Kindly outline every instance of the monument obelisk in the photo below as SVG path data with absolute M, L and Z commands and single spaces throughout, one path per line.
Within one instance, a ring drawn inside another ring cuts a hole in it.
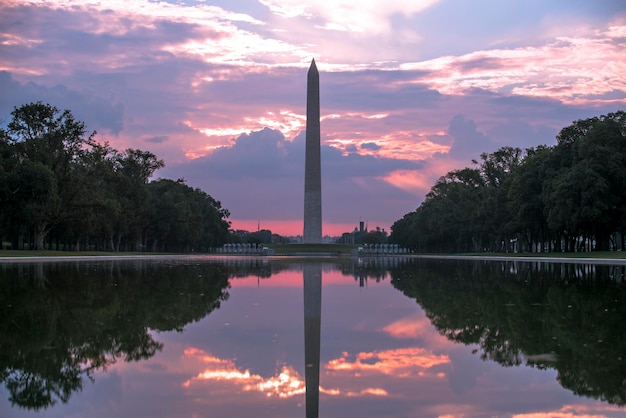
M 313 58 L 308 72 L 307 81 L 307 108 L 306 131 L 305 168 L 304 224 L 303 243 L 322 243 L 321 181 L 320 135 L 320 107 L 319 84 L 319 73 Z
M 319 404 L 320 360 L 321 330 L 321 303 L 322 281 L 322 267 L 320 263 L 310 264 L 303 264 L 304 298 L 305 352 L 306 418 L 318 418 Z

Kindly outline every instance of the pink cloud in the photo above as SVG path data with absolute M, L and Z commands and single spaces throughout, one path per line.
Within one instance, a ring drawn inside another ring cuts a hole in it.
M 408 338 L 413 339 L 422 337 L 432 333 L 432 325 L 426 317 L 418 317 L 414 315 L 408 317 L 402 318 L 387 325 L 383 329 L 383 331 L 396 338 L 404 339 Z
M 614 111 L 626 104 L 625 15 L 604 3 L 590 10 L 583 5 L 573 6 L 563 13 L 547 3 L 531 10 L 514 3 L 520 19 L 528 12 L 542 23 L 509 28 L 494 24 L 499 7 L 486 9 L 459 22 L 449 8 L 464 10 L 465 4 L 441 2 L 369 1 L 355 5 L 344 0 L 331 4 L 264 1 L 264 5 L 252 8 L 151 1 L 8 1 L 0 5 L 0 70 L 3 95 L 0 99 L 0 117 L 6 119 L 12 107 L 40 99 L 71 110 L 115 148 L 146 148 L 165 160 L 167 168 L 156 176 L 183 177 L 223 202 L 233 215 L 233 225 L 255 225 L 259 219 L 284 234 L 299 234 L 302 209 L 298 141 L 304 125 L 306 66 L 314 56 L 321 72 L 322 132 L 326 160 L 325 231 L 332 234 L 352 229 L 360 217 L 386 228 L 420 203 L 429 186 L 448 170 L 468 165 L 471 159 L 505 144 L 524 147 L 553 143 L 556 132 L 574 120 Z M 248 150 L 236 144 L 239 137 L 261 131 L 266 127 L 282 133 L 281 151 L 289 150 L 290 159 L 259 151 L 268 168 L 249 176 L 254 160 L 241 158 Z M 461 38 L 471 24 L 473 37 Z M 202 162 L 221 167 L 215 172 Z
M 602 418 L 608 416 L 605 414 L 617 414 L 624 411 L 621 407 L 607 405 L 605 406 L 594 406 L 570 404 L 572 405 L 565 405 L 558 410 L 548 411 L 538 411 L 530 413 L 514 414 L 512 418 Z
M 464 94 L 469 90 L 477 88 L 497 92 L 509 92 L 517 95 L 555 98 L 567 103 L 585 104 L 585 97 L 626 90 L 626 80 L 620 75 L 626 73 L 626 45 L 616 40 L 615 35 L 625 31 L 626 26 L 613 26 L 606 32 L 601 32 L 586 38 L 560 37 L 551 42 L 541 46 L 477 51 L 460 56 L 446 56 L 423 62 L 402 64 L 401 67 L 407 70 L 418 70 L 429 71 L 428 75 L 419 78 L 419 82 L 425 83 L 446 95 Z M 623 97 L 619 102 L 626 103 Z M 592 103 L 600 99 L 591 99 Z
M 302 17 L 313 20 L 321 20 L 316 26 L 327 30 L 345 32 L 367 33 L 375 35 L 391 32 L 390 16 L 397 14 L 412 15 L 420 12 L 430 7 L 440 0 L 423 0 L 410 2 L 394 0 L 372 0 L 362 1 L 358 5 L 348 0 L 337 0 L 333 2 L 312 3 L 306 4 L 296 0 L 283 0 L 279 2 L 272 0 L 262 0 L 262 3 L 269 7 L 272 12 L 284 18 L 293 18 Z
M 250 394 L 260 393 L 267 398 L 284 398 L 301 397 L 306 393 L 306 387 L 304 377 L 291 366 L 284 365 L 279 368 L 274 375 L 265 377 L 254 373 L 247 369 L 243 370 L 238 368 L 235 361 L 215 357 L 210 354 L 196 348 L 187 348 L 184 352 L 183 362 L 193 363 L 202 370 L 181 384 L 187 390 L 199 391 L 208 384 L 221 386 L 220 391 L 224 392 L 229 385 L 236 387 L 227 392 L 233 393 Z M 320 386 L 319 390 L 321 394 L 333 396 L 349 397 L 388 396 L 387 391 L 379 387 L 367 387 L 356 391 L 342 388 L 328 388 Z

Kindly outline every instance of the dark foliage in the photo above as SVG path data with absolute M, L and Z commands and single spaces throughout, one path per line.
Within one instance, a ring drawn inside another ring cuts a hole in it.
M 49 407 L 57 402 L 67 402 L 73 393 L 82 389 L 85 378 L 93 380 L 95 371 L 104 370 L 117 361 L 138 361 L 152 357 L 164 347 L 150 331 L 181 331 L 186 324 L 202 319 L 228 299 L 228 268 L 218 264 L 192 264 L 174 263 L 164 266 L 163 262 L 143 261 L 99 262 L 16 265 L 4 265 L 0 270 L 0 335 L 0 381 L 8 388 L 11 403 L 24 408 L 37 410 Z
M 483 360 L 491 360 L 508 367 L 525 365 L 544 369 L 549 368 L 558 371 L 557 378 L 561 385 L 578 395 L 596 398 L 621 406 L 626 404 L 626 365 L 623 356 L 626 346 L 624 338 L 626 309 L 626 288 L 624 280 L 625 266 L 544 263 L 420 260 L 391 270 L 391 284 L 421 305 L 432 323 L 442 335 L 453 341 L 478 347 L 478 351 Z
M 155 250 L 166 251 L 200 251 L 219 246 L 227 241 L 229 224 L 226 220 L 230 213 L 221 207 L 221 203 L 199 189 L 194 189 L 186 185 L 183 180 L 160 180 L 149 182 L 152 175 L 165 164 L 151 152 L 134 149 L 128 149 L 122 152 L 95 141 L 95 131 L 87 137 L 84 124 L 75 120 L 69 110 L 62 112 L 50 105 L 37 102 L 15 108 L 6 129 L 0 132 L 0 237 L 11 242 L 14 249 L 37 249 L 129 251 Z
M 390 241 L 421 252 L 480 252 L 484 251 L 505 252 L 513 251 L 528 252 L 559 251 L 624 250 L 626 226 L 626 112 L 619 112 L 579 121 L 561 130 L 554 147 L 542 146 L 523 151 L 519 148 L 505 147 L 491 154 L 481 154 L 481 162 L 474 161 L 476 167 L 452 171 L 438 180 L 419 207 L 393 224 Z

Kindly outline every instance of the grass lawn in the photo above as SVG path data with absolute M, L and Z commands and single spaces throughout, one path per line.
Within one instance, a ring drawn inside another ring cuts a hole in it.
M 175 255 L 177 254 L 165 253 L 137 252 L 109 252 L 87 251 L 59 251 L 45 250 L 41 251 L 29 250 L 2 250 L 0 253 L 0 259 L 3 257 L 35 257 L 76 256 L 124 256 L 141 255 L 145 256 L 154 255 Z M 334 255 L 350 255 L 351 251 L 357 248 L 357 245 L 345 244 L 268 244 L 267 247 L 274 249 L 276 255 L 288 255 L 306 253 L 326 253 Z M 203 253 L 189 253 L 188 254 L 200 255 Z
M 321 253 L 341 256 L 350 255 L 352 251 L 358 247 L 358 245 L 352 244 L 268 244 L 267 247 L 271 248 L 275 251 L 275 255 L 290 255 L 308 253 Z M 480 256 L 525 257 L 570 258 L 626 259 L 626 251 L 606 251 L 600 252 L 558 253 L 473 253 L 451 254 L 420 254 L 423 255 L 444 255 L 452 257 L 457 256 Z M 4 257 L 41 257 L 70 256 L 124 256 L 141 255 L 145 256 L 156 255 L 181 255 L 172 253 L 128 252 L 109 252 L 87 251 L 58 251 L 46 250 L 42 251 L 28 250 L 19 251 L 17 250 L 0 250 L 0 259 Z M 201 255 L 201 253 L 190 253 L 188 254 Z
M 351 251 L 357 248 L 359 245 L 349 244 L 268 244 L 267 246 L 275 251 L 275 255 L 286 255 L 302 253 L 331 253 L 339 255 L 350 255 Z
M 39 251 L 33 250 L 2 250 L 0 253 L 0 259 L 4 257 L 45 257 L 66 256 L 64 257 L 73 256 L 118 256 L 141 255 L 157 255 L 160 253 L 132 252 L 110 252 L 88 251 L 65 251 L 43 250 Z
M 595 251 L 593 252 L 583 252 L 569 253 L 561 252 L 539 253 L 470 253 L 458 254 L 456 255 L 468 256 L 491 256 L 514 257 L 535 257 L 558 258 L 590 258 L 613 259 L 626 259 L 626 251 Z M 456 254 L 445 254 L 448 255 L 454 255 Z

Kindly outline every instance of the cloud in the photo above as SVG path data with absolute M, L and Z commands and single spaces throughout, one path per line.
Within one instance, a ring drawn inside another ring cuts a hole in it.
M 320 75 L 322 104 L 330 103 L 333 109 L 372 110 L 372 104 L 376 104 L 376 111 L 381 112 L 392 110 L 402 109 L 409 103 L 417 107 L 426 107 L 434 105 L 442 99 L 441 95 L 419 80 L 423 73 L 416 71 L 409 71 L 399 75 L 396 71 L 377 70 L 366 70 L 368 71 L 336 72 Z
M 540 123 L 534 124 L 521 120 L 512 119 L 498 124 L 486 131 L 486 135 L 494 140 L 494 142 L 502 145 L 506 144 L 524 149 L 536 146 L 543 143 L 548 143 L 548 140 L 556 138 L 557 130 L 549 126 L 544 125 Z
M 39 101 L 55 106 L 61 110 L 70 109 L 77 120 L 85 122 L 88 131 L 95 130 L 103 130 L 116 134 L 120 133 L 124 128 L 124 105 L 112 98 L 107 98 L 93 94 L 83 93 L 70 89 L 63 85 L 57 85 L 50 88 L 33 82 L 22 84 L 15 80 L 9 72 L 0 70 L 0 89 L 3 93 L 0 97 L 0 118 L 8 122 L 12 109 L 28 103 Z
M 615 37 L 614 30 L 610 29 L 583 36 L 562 36 L 542 45 L 511 48 L 497 48 L 486 50 L 474 51 L 460 56 L 445 56 L 417 63 L 403 63 L 400 68 L 408 70 L 430 71 L 429 75 L 423 76 L 420 80 L 443 94 L 459 94 L 474 89 L 480 89 L 507 94 L 557 99 L 565 103 L 584 103 L 588 95 L 608 94 L 617 90 L 624 92 L 626 87 L 622 74 L 626 72 L 626 60 L 620 58 L 626 50 L 626 46 L 621 37 Z M 614 57 L 608 64 L 607 57 Z
M 614 111 L 626 105 L 625 12 L 612 0 L 568 6 L 542 1 L 496 3 L 480 0 L 470 5 L 461 1 L 423 1 L 307 2 L 267 0 L 263 2 L 167 2 L 114 0 L 28 1 L 6 0 L 0 6 L 0 119 L 5 123 L 13 106 L 39 100 L 69 109 L 115 148 L 144 148 L 164 159 L 167 167 L 156 175 L 184 178 L 222 200 L 232 214 L 250 220 L 273 218 L 294 224 L 302 212 L 303 144 L 299 134 L 305 128 L 306 70 L 313 56 L 320 69 L 324 183 L 323 216 L 331 222 L 351 222 L 360 215 L 385 227 L 416 206 L 439 176 L 468 164 L 471 159 L 505 145 L 525 147 L 554 143 L 555 133 L 573 121 Z
M 365 0 L 355 3 L 349 0 L 336 0 L 332 2 L 311 2 L 307 4 L 297 0 L 261 0 L 262 4 L 268 6 L 273 13 L 283 18 L 304 18 L 316 22 L 317 26 L 327 30 L 363 34 L 373 37 L 382 33 L 387 33 L 391 31 L 391 17 L 399 14 L 409 16 L 420 12 L 434 5 L 439 0 L 422 0 L 409 2 L 400 0 Z
M 183 382 L 182 386 L 187 390 L 204 389 L 208 386 L 219 384 L 223 386 L 230 385 L 238 387 L 230 393 L 259 392 L 267 398 L 289 398 L 304 395 L 306 391 L 305 377 L 300 375 L 292 366 L 284 365 L 271 376 L 267 377 L 239 368 L 233 360 L 214 357 L 210 354 L 195 348 L 187 348 L 184 353 L 183 362 L 194 364 L 202 369 L 197 375 Z M 356 390 L 341 388 L 327 388 L 319 386 L 320 393 L 328 396 L 349 397 L 387 396 L 389 394 L 381 387 L 367 387 Z
M 470 159 L 477 159 L 481 153 L 494 151 L 494 145 L 491 139 L 477 129 L 476 123 L 472 120 L 467 119 L 462 115 L 456 115 L 450 122 L 447 133 L 453 138 L 453 143 L 448 155 L 456 159 L 466 159 L 469 165 Z
M 14 37 L 9 49 L 11 53 L 20 54 L 23 46 L 30 57 L 30 67 L 35 67 L 41 75 L 53 69 L 64 71 L 74 71 L 89 68 L 95 71 L 112 70 L 131 66 L 150 56 L 157 59 L 165 54 L 219 65 L 258 65 L 261 54 L 270 59 L 266 63 L 281 60 L 289 62 L 302 61 L 312 54 L 303 52 L 300 46 L 245 29 L 251 27 L 261 27 L 264 23 L 244 13 L 234 13 L 219 7 L 200 4 L 190 5 L 139 0 L 131 2 L 120 0 L 108 1 L 102 5 L 86 0 L 76 0 L 71 2 L 59 1 L 43 2 L 33 2 L 28 5 L 12 2 L 4 5 L 0 21 L 3 27 L 9 26 L 22 35 Z M 63 41 L 62 47 L 66 55 L 65 60 L 52 61 L 52 68 L 43 63 L 57 54 L 60 46 L 50 42 L 54 39 Z M 32 23 L 25 26 L 14 25 L 20 21 L 27 21 Z M 80 60 L 87 53 L 91 59 Z M 78 66 L 67 67 L 69 61 Z M 39 64 L 35 58 L 40 58 Z
M 231 145 L 216 149 L 209 155 L 184 163 L 165 167 L 157 174 L 170 178 L 184 177 L 190 185 L 206 190 L 230 210 L 234 219 L 261 219 L 272 220 L 300 220 L 302 216 L 304 181 L 304 131 L 291 141 L 286 140 L 281 132 L 266 128 L 262 130 L 243 134 L 232 140 Z M 386 227 L 382 221 L 390 210 L 397 211 L 400 218 L 404 208 L 398 209 L 397 201 L 405 201 L 406 207 L 414 207 L 415 196 L 385 180 L 389 174 L 398 170 L 419 170 L 422 163 L 402 159 L 382 158 L 354 153 L 349 154 L 327 145 L 321 147 L 322 167 L 322 188 L 324 219 L 330 223 L 355 223 L 361 214 L 376 224 Z
M 299 178 L 304 176 L 304 132 L 302 132 L 291 141 L 285 139 L 284 135 L 279 131 L 267 128 L 261 130 L 243 134 L 232 140 L 228 146 L 217 148 L 210 154 L 184 164 L 189 168 L 193 168 L 214 179 L 232 180 L 245 178 L 266 179 Z M 399 169 L 417 169 L 421 166 L 419 162 L 400 159 L 383 158 L 355 153 L 344 154 L 342 150 L 322 144 L 321 149 L 323 177 L 336 181 L 356 177 L 378 177 Z
M 367 143 L 362 143 L 360 147 L 363 149 L 378 151 L 379 150 L 382 148 L 381 146 L 375 143 L 369 142 L 365 142 Z
M 146 142 L 158 144 L 165 142 L 166 142 L 169 140 L 168 136 L 155 136 L 153 137 L 145 138 L 144 141 Z
M 216 178 L 238 179 L 251 177 L 271 179 L 294 175 L 297 167 L 302 165 L 304 152 L 298 153 L 294 150 L 301 141 L 294 143 L 286 141 L 282 133 L 267 127 L 260 131 L 243 134 L 233 140 L 232 146 L 219 148 L 209 155 L 193 162 L 205 168 L 205 172 Z
M 340 358 L 330 360 L 325 368 L 334 371 L 349 371 L 355 373 L 371 373 L 393 375 L 397 377 L 407 378 L 408 377 L 415 378 L 427 376 L 429 374 L 442 378 L 445 374 L 441 372 L 441 366 L 452 364 L 449 356 L 441 354 L 435 354 L 429 350 L 419 347 L 410 347 L 374 352 L 361 352 L 351 356 L 348 352 L 344 352 Z

